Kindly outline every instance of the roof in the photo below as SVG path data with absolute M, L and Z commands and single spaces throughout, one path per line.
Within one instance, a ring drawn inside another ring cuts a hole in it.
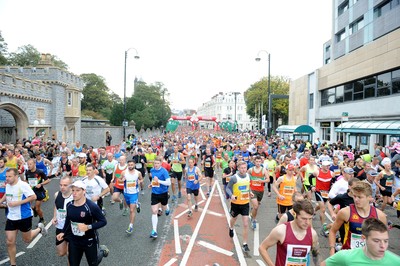
M 315 133 L 315 131 L 311 126 L 307 125 L 280 125 L 276 130 L 276 132 L 284 132 L 302 134 L 308 134 Z
M 393 120 L 391 121 L 366 121 L 350 122 L 346 122 L 342 124 L 335 128 L 335 132 L 354 133 L 379 134 L 392 135 L 400 135 L 400 121 Z

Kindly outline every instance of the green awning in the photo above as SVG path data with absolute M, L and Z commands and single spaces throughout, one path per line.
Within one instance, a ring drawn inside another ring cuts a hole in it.
M 362 134 L 372 134 L 395 135 L 400 135 L 400 121 L 395 121 L 366 121 L 350 122 L 346 122 L 342 124 L 335 128 L 335 132 L 351 133 Z
M 315 131 L 311 126 L 307 125 L 280 125 L 276 130 L 277 133 L 284 133 L 303 134 L 310 134 L 315 133 Z

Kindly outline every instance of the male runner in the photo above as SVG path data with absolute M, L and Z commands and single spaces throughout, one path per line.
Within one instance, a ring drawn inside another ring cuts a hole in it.
M 185 171 L 186 185 L 187 197 L 188 213 L 188 217 L 191 217 L 193 213 L 192 211 L 192 207 L 191 196 L 193 194 L 195 202 L 194 211 L 197 212 L 198 210 L 198 198 L 200 186 L 200 180 L 202 180 L 202 176 L 201 171 L 198 167 L 194 165 L 195 161 L 194 159 L 190 158 L 188 161 L 188 166 L 187 166 Z

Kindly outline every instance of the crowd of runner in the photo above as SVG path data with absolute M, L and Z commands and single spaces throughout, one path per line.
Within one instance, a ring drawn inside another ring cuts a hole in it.
M 313 259 L 315 265 L 392 265 L 400 265 L 400 257 L 388 251 L 389 230 L 398 226 L 398 221 L 390 221 L 387 217 L 387 210 L 395 208 L 400 219 L 400 142 L 395 141 L 385 148 L 376 143 L 374 150 L 358 150 L 339 141 L 333 144 L 302 140 L 286 141 L 276 136 L 268 138 L 258 132 L 234 133 L 201 130 L 193 131 L 189 128 L 179 127 L 176 131 L 145 139 L 131 135 L 128 140 L 112 146 L 96 147 L 82 145 L 79 141 L 68 147 L 67 143 L 51 141 L 45 142 L 36 137 L 33 141 L 21 140 L 13 144 L 0 144 L 0 206 L 6 209 L 6 241 L 11 265 L 16 265 L 16 232 L 21 231 L 23 240 L 28 243 L 38 234 L 47 235 L 46 223 L 52 223 L 56 228 L 56 251 L 59 256 L 68 256 L 68 265 L 79 265 L 84 253 L 90 265 L 98 265 L 109 251 L 105 245 L 100 245 L 97 230 L 107 225 L 104 201 L 119 205 L 122 215 L 130 217 L 126 232 L 131 235 L 134 230 L 135 217 L 141 210 L 140 198 L 149 195 L 151 199 L 151 217 L 152 230 L 149 235 L 154 239 L 158 237 L 157 225 L 159 216 L 171 214 L 170 204 L 185 200 L 188 207 L 187 214 L 189 220 L 198 210 L 200 183 L 205 181 L 207 197 L 211 192 L 214 182 L 221 182 L 224 187 L 226 202 L 230 210 L 229 237 L 234 237 L 234 227 L 238 217 L 242 217 L 242 250 L 249 253 L 248 231 L 264 224 L 256 218 L 264 196 L 276 201 L 276 226 L 259 246 L 260 254 L 268 265 L 309 265 Z M 330 258 L 320 258 L 318 237 L 328 237 Z M 61 189 L 54 195 L 49 195 L 45 187 L 56 176 Z M 44 213 L 41 208 L 42 203 L 50 199 L 49 204 L 54 204 L 54 213 Z M 276 260 L 271 259 L 267 249 L 277 245 Z M 313 229 L 319 219 L 321 230 Z M 33 217 L 38 217 L 38 224 L 33 224 Z

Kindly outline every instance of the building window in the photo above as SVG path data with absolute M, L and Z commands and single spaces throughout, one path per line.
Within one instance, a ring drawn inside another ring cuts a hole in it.
M 242 114 L 238 114 L 237 116 L 237 120 L 240 121 L 242 120 Z
M 391 74 L 390 72 L 388 73 L 382 74 L 377 76 L 377 97 L 390 95 Z
M 314 107 L 314 94 L 312 93 L 310 94 L 309 95 L 309 109 L 313 109 Z
M 332 89 L 328 89 L 321 92 L 321 106 L 332 104 L 336 103 L 335 102 L 335 88 L 330 88 Z
M 392 74 L 392 92 L 393 94 L 398 93 L 400 93 L 400 68 L 399 70 L 393 71 Z
M 342 85 L 337 87 L 336 88 L 336 92 L 335 103 L 340 103 L 344 102 L 344 86 Z
M 350 101 L 354 100 L 353 99 L 353 83 L 349 83 L 344 85 L 344 100 L 345 102 Z
M 338 42 L 339 42 L 345 39 L 346 37 L 346 30 L 344 29 L 342 30 L 336 34 L 337 43 Z
M 36 117 L 39 121 L 40 120 L 45 118 L 45 109 L 43 108 L 37 108 L 36 113 Z
M 349 29 L 349 34 L 351 35 L 355 33 L 360 30 L 360 29 L 364 27 L 364 21 L 362 16 L 361 18 L 354 22 L 355 23 L 350 24 Z
M 325 51 L 327 54 L 330 53 L 330 49 L 331 47 L 332 46 L 328 45 L 325 47 Z
M 322 122 L 321 121 L 320 126 L 322 133 L 322 139 L 325 140 L 330 141 L 331 135 L 331 133 L 330 122 Z
M 363 86 L 363 82 L 361 81 L 355 81 L 353 85 L 353 99 L 356 100 L 362 100 L 364 97 L 363 92 L 364 94 Z
M 67 104 L 68 106 L 72 106 L 72 92 L 68 92 L 67 95 Z
M 369 77 L 365 79 L 364 80 L 364 99 L 368 98 L 375 97 L 376 79 L 376 77 L 374 76 L 370 77 Z
M 392 6 L 395 7 L 397 4 L 398 6 L 398 0 L 386 0 L 388 1 L 383 1 L 383 3 L 376 7 L 375 6 L 374 13 L 374 18 L 378 18 L 380 17 L 386 13 L 391 10 Z M 393 1 L 393 5 L 392 3 Z
M 338 16 L 342 15 L 348 8 L 349 6 L 349 1 L 344 1 L 338 8 Z
M 325 64 L 328 64 L 332 61 L 330 60 L 332 59 L 328 58 L 326 59 L 325 60 Z

